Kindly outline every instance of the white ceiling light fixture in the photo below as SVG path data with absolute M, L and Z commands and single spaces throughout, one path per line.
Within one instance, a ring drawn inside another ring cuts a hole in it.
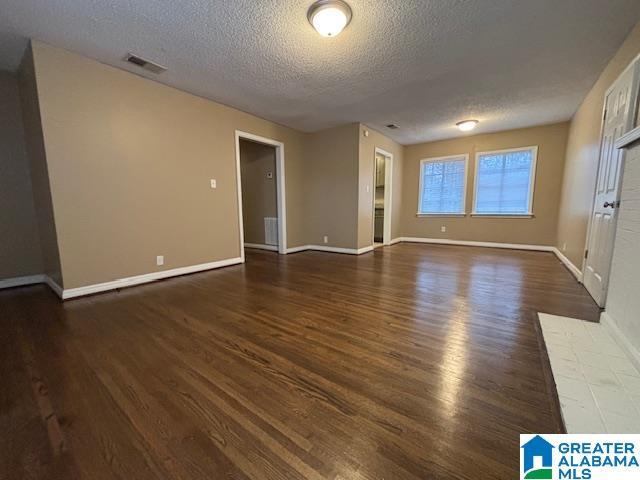
M 467 120 L 456 123 L 456 125 L 460 131 L 465 132 L 471 131 L 472 130 L 476 127 L 479 122 L 478 120 Z
M 309 21 L 319 34 L 325 37 L 335 37 L 351 22 L 352 12 L 348 4 L 342 0 L 318 0 L 310 6 L 307 15 Z

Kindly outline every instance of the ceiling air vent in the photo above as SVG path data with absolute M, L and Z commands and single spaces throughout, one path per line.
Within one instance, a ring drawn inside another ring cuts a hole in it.
M 398 125 L 394 124 L 390 124 L 386 125 L 387 128 L 392 129 L 397 129 L 399 128 Z
M 155 74 L 161 73 L 167 70 L 167 68 L 163 66 L 130 53 L 128 53 L 125 58 L 126 61 L 133 64 L 145 69 Z

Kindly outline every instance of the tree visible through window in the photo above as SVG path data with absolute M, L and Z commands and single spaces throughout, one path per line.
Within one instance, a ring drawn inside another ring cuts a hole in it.
M 467 155 L 422 160 L 421 164 L 418 214 L 464 214 L 464 202 Z
M 514 215 L 532 215 L 532 203 L 537 147 L 527 147 L 527 148 L 490 152 L 477 153 L 475 188 L 474 213 L 479 214 Z

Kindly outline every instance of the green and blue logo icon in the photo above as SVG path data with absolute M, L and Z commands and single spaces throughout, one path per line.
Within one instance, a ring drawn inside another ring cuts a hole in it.
M 640 480 L 640 434 L 521 434 L 520 439 L 520 480 L 542 479 L 551 480 Z
M 552 480 L 553 476 L 553 452 L 554 446 L 542 437 L 540 435 L 536 435 L 521 446 L 522 451 L 522 457 L 521 464 L 522 466 L 521 479 L 539 479 Z

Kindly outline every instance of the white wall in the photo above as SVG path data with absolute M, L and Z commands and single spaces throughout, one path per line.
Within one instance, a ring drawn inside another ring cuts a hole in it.
M 625 168 L 622 187 L 621 204 L 617 226 L 615 245 L 605 314 L 604 318 L 614 326 L 614 330 L 618 330 L 618 338 L 630 349 L 636 360 L 640 360 L 640 142 L 636 142 L 627 152 Z

